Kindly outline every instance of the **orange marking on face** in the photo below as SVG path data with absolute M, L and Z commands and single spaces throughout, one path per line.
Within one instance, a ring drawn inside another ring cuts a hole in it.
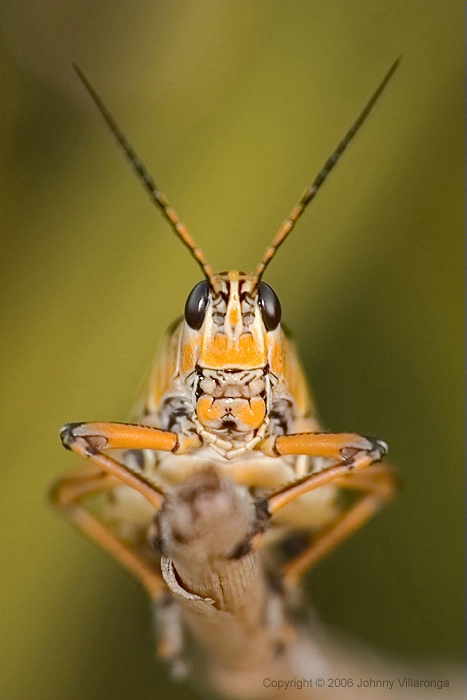
M 236 325 L 239 323 L 240 317 L 238 306 L 233 306 L 230 311 L 228 321 L 231 325 Z
M 180 367 L 182 375 L 188 375 L 194 368 L 196 363 L 196 359 L 199 352 L 200 342 L 200 337 L 195 337 L 188 341 L 182 342 L 181 351 L 181 362 Z
M 258 428 L 263 423 L 266 413 L 266 408 L 265 403 L 261 397 L 254 397 L 248 401 L 239 401 L 237 406 L 234 408 L 233 415 L 247 427 L 253 429 Z
M 239 431 L 248 432 L 261 426 L 264 421 L 266 413 L 266 408 L 264 400 L 260 397 L 254 397 L 250 400 L 237 398 L 214 399 L 210 396 L 204 395 L 198 400 L 196 410 L 197 416 L 199 420 L 203 425 L 212 429 L 222 429 L 224 420 L 235 422 Z
M 224 412 L 221 402 L 214 400 L 211 396 L 204 395 L 198 400 L 196 410 L 198 418 L 203 425 L 207 425 L 211 422 L 221 420 Z
M 284 372 L 284 350 L 282 338 L 279 339 L 269 334 L 268 341 L 268 353 L 269 363 L 271 370 L 277 377 L 281 377 Z
M 243 369 L 261 367 L 266 363 L 266 356 L 262 346 L 251 334 L 247 333 L 242 334 L 239 339 L 232 342 L 226 335 L 218 333 L 212 338 L 203 338 L 203 345 L 200 353 L 199 362 L 202 366 L 214 369 L 231 368 Z

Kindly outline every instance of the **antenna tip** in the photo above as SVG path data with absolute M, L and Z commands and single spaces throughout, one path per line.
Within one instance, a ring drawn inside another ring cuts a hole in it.
M 77 63 L 73 62 L 72 62 L 71 66 L 74 71 L 82 83 L 89 89 L 91 88 L 89 82 L 83 72 L 80 68 Z

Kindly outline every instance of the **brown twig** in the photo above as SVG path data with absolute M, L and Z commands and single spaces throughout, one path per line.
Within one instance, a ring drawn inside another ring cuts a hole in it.
M 219 478 L 214 471 L 206 471 L 193 476 L 172 491 L 160 513 L 158 525 L 164 551 L 162 566 L 164 579 L 179 608 L 184 625 L 203 651 L 194 673 L 198 681 L 223 697 L 253 699 L 273 697 L 278 700 L 358 700 L 370 691 L 372 700 L 412 700 L 438 697 L 439 689 L 431 687 L 406 687 L 399 685 L 405 677 L 420 678 L 444 677 L 450 681 L 450 688 L 444 689 L 443 697 L 453 700 L 460 691 L 460 673 L 455 669 L 438 667 L 429 671 L 399 664 L 389 664 L 356 646 L 354 642 L 344 644 L 329 637 L 317 623 L 300 628 L 290 623 L 285 597 L 270 585 L 259 552 L 251 551 L 237 559 L 230 556 L 257 526 L 254 500 L 247 489 L 227 479 Z M 358 685 L 362 680 L 389 681 L 387 686 L 366 688 Z M 351 679 L 352 686 L 329 687 L 331 678 Z M 319 688 L 321 678 L 325 685 Z

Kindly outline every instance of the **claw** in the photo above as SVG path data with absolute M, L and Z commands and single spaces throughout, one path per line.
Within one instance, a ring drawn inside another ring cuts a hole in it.
M 63 426 L 60 432 L 60 437 L 63 445 L 66 449 L 71 450 L 71 446 L 79 438 L 85 439 L 87 446 L 87 457 L 96 454 L 96 450 L 103 449 L 107 442 L 107 438 L 101 435 L 90 434 L 88 429 L 85 427 L 88 423 L 82 422 L 77 423 L 70 423 Z
M 60 438 L 63 445 L 67 450 L 71 450 L 71 444 L 75 443 L 76 435 L 74 434 L 74 430 L 83 424 L 82 422 L 80 423 L 70 423 L 63 426 L 60 431 Z
M 388 445 L 379 438 L 364 438 L 369 447 L 359 449 L 355 447 L 346 447 L 341 450 L 341 454 L 346 464 L 352 469 L 356 466 L 357 462 L 362 458 L 366 461 L 370 456 L 372 464 L 382 461 L 388 451 Z
M 377 459 L 378 462 L 383 459 L 387 455 L 388 451 L 388 447 L 387 443 L 382 440 L 374 438 L 367 438 L 372 446 L 372 453 L 376 452 L 377 455 L 381 455 Z

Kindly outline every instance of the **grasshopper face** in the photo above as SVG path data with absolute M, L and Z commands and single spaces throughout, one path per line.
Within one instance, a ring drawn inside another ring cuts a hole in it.
M 180 376 L 193 393 L 194 416 L 204 429 L 217 435 L 236 440 L 250 440 L 254 432 L 268 424 L 272 389 L 283 379 L 284 355 L 284 335 L 280 326 L 281 310 L 279 299 L 269 285 L 261 283 L 255 288 L 253 276 L 232 271 L 212 276 L 213 288 L 206 281 L 197 284 L 188 297 L 185 309 L 185 320 L 181 336 L 180 355 Z

